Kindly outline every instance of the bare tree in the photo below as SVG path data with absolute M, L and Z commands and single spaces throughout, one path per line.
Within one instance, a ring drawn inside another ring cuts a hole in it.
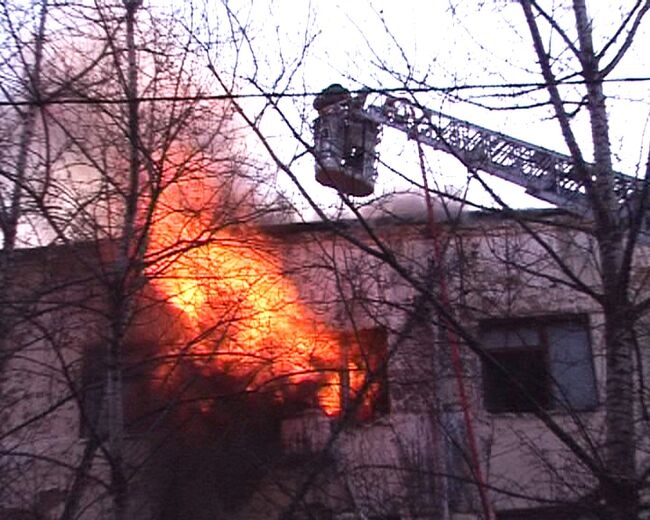
M 641 45 L 636 40 L 650 5 L 636 1 L 617 14 L 617 25 L 607 25 L 608 36 L 594 44 L 593 29 L 596 21 L 589 17 L 585 3 L 579 1 L 549 10 L 536 2 L 522 1 L 518 27 L 528 30 L 533 52 L 528 60 L 530 71 L 537 62 L 540 79 L 519 87 L 516 80 L 502 85 L 510 94 L 477 94 L 479 104 L 485 98 L 501 100 L 500 109 L 547 108 L 558 126 L 574 167 L 571 174 L 588 200 L 588 211 L 572 219 L 514 212 L 484 180 L 476 164 L 460 156 L 455 157 L 469 172 L 469 178 L 487 188 L 502 213 L 512 218 L 515 227 L 504 226 L 497 236 L 477 239 L 477 247 L 496 268 L 487 270 L 484 263 L 466 264 L 488 276 L 495 302 L 508 303 L 502 316 L 532 316 L 534 308 L 524 302 L 558 286 L 579 304 L 573 307 L 595 315 L 590 323 L 603 353 L 603 415 L 587 420 L 570 401 L 564 401 L 568 419 L 548 412 L 553 406 L 522 385 L 521 374 L 492 352 L 489 343 L 476 334 L 476 322 L 487 324 L 495 317 L 486 306 L 486 299 L 478 309 L 476 296 L 461 295 L 463 277 L 451 276 L 452 295 L 431 287 L 386 240 L 384 234 L 359 211 L 363 204 L 341 194 L 341 204 L 361 223 L 362 237 L 333 226 L 337 233 L 399 275 L 406 284 L 426 296 L 435 316 L 432 320 L 461 340 L 484 366 L 483 389 L 491 377 L 504 377 L 512 390 L 522 393 L 522 409 L 536 417 L 530 428 L 541 428 L 571 455 L 575 472 L 538 450 L 539 459 L 555 476 L 557 486 L 573 487 L 573 498 L 563 499 L 603 518 L 637 518 L 644 508 L 640 497 L 647 492 L 647 472 L 643 441 L 646 431 L 644 356 L 636 336 L 644 321 L 647 288 L 636 273 L 645 260 L 643 241 L 647 194 L 646 171 L 639 173 L 630 190 L 622 193 L 614 168 L 606 84 L 627 53 Z M 323 222 L 332 222 L 325 211 L 299 177 L 266 138 L 255 115 L 240 104 L 237 108 L 281 169 L 288 175 Z M 402 76 L 377 54 L 373 56 L 384 77 L 400 80 L 418 107 L 418 90 L 427 90 L 427 68 L 419 79 L 404 47 L 397 48 L 407 67 Z M 302 127 L 294 122 L 281 103 L 269 95 L 267 107 L 277 112 L 306 151 L 314 151 Z M 486 483 L 495 497 L 511 494 L 542 503 L 552 501 L 523 486 L 515 490 L 494 478 Z M 426 176 L 432 173 L 423 161 L 424 182 L 394 168 L 413 183 L 427 188 Z M 500 419 L 479 411 L 479 422 L 494 426 Z M 585 122 L 591 136 L 581 142 L 575 129 Z M 389 30 L 390 22 L 379 13 L 389 39 L 398 47 L 400 43 Z M 576 264 L 567 255 L 567 246 L 584 259 Z M 466 86 L 451 85 L 446 93 L 454 95 Z M 540 439 L 518 439 L 532 449 Z M 454 228 L 443 238 L 454 245 Z M 453 256 L 430 259 L 453 264 Z M 541 334 L 553 333 L 538 320 Z M 529 95 L 530 102 L 506 103 Z M 547 315 L 554 313 L 550 304 L 540 310 Z M 554 323 L 550 329 L 575 325 Z M 262 95 L 266 89 L 252 79 Z M 495 412 L 499 405 L 492 403 L 487 410 Z M 459 239 L 465 249 L 473 242 Z M 484 506 L 484 515 L 490 516 L 489 506 Z M 501 278 L 503 268 L 511 274 Z M 562 383 L 553 381 L 559 392 Z M 487 438 L 483 429 L 478 437 Z M 539 96 L 542 88 L 548 97 Z M 504 5 L 493 9 L 511 9 Z
M 190 276 L 184 269 L 201 270 L 188 265 L 192 250 L 204 251 L 211 243 L 230 240 L 223 230 L 263 216 L 269 207 L 263 196 L 258 197 L 256 184 L 264 180 L 238 150 L 237 132 L 228 103 L 202 99 L 206 87 L 193 53 L 193 34 L 183 24 L 192 24 L 192 12 L 164 11 L 136 2 L 100 2 L 93 5 L 56 5 L 56 18 L 48 19 L 48 2 L 42 2 L 33 44 L 21 40 L 30 35 L 29 24 L 11 31 L 18 12 L 4 4 L 8 36 L 14 38 L 16 56 L 24 57 L 20 73 L 25 89 L 4 92 L 21 125 L 13 127 L 7 119 L 6 135 L 18 128 L 19 142 L 4 141 L 7 195 L 3 222 L 5 254 L 3 276 L 21 281 L 7 292 L 3 302 L 19 302 L 25 310 L 5 334 L 13 352 L 3 390 L 2 454 L 9 480 L 2 503 L 6 514 L 30 511 L 35 515 L 57 514 L 66 519 L 89 515 L 127 518 L 142 506 L 132 488 L 174 438 L 173 430 L 188 412 L 173 412 L 217 396 L 205 396 L 190 388 L 213 357 L 221 337 L 234 320 L 222 307 L 201 324 L 179 316 L 184 289 L 164 282 Z M 16 231 L 30 218 L 36 234 L 60 246 L 13 255 L 17 236 L 38 241 Z M 160 392 L 149 408 L 123 400 Z M 221 392 L 237 395 L 245 390 L 223 377 Z M 159 435 L 140 441 L 132 437 L 139 427 Z M 29 373 L 36 374 L 30 388 L 14 383 Z M 130 424 L 140 412 L 154 415 L 143 419 L 145 426 Z M 152 379 L 156 373 L 174 392 L 164 401 L 165 383 Z M 6 74 L 17 62 L 7 49 Z M 147 331 L 155 315 L 161 330 Z M 56 425 L 65 416 L 71 422 L 66 429 Z M 178 228 L 166 227 L 165 221 L 174 219 Z M 193 291 L 210 282 L 199 279 Z M 74 425 L 78 414 L 81 434 Z M 25 7 L 25 21 L 33 13 Z
M 542 79 L 521 87 L 508 82 L 506 101 L 529 95 L 531 101 L 499 108 L 547 107 L 558 122 L 573 165 L 571 177 L 589 201 L 584 215 L 513 211 L 485 181 L 475 162 L 456 155 L 472 183 L 483 185 L 497 204 L 486 215 L 457 218 L 453 205 L 471 203 L 436 184 L 437 168 L 416 138 L 412 171 L 386 161 L 385 167 L 424 193 L 425 205 L 400 224 L 400 200 L 386 204 L 388 221 L 365 201 L 338 194 L 335 218 L 301 178 L 301 161 L 312 160 L 311 106 L 294 104 L 281 91 L 298 84 L 308 66 L 315 32 L 310 24 L 300 28 L 300 45 L 290 57 L 281 42 L 277 60 L 255 40 L 245 10 L 224 2 L 217 21 L 195 4 L 169 11 L 127 1 L 58 6 L 66 23 L 48 23 L 49 2 L 41 2 L 33 43 L 23 42 L 24 28 L 13 30 L 10 5 L 4 5 L 8 39 L 23 65 L 8 69 L 21 87 L 4 93 L 19 124 L 3 127 L 3 187 L 4 275 L 29 279 L 10 294 L 28 310 L 6 333 L 19 353 L 8 366 L 14 377 L 38 374 L 36 390 L 6 383 L 2 455 L 15 479 L 5 503 L 27 502 L 35 515 L 59 514 L 62 518 L 152 516 L 239 514 L 276 512 L 284 517 L 315 516 L 327 508 L 366 515 L 478 513 L 488 518 L 511 504 L 567 506 L 573 515 L 585 513 L 607 518 L 636 518 L 642 511 L 648 471 L 643 456 L 647 419 L 644 365 L 638 334 L 643 331 L 647 301 L 643 241 L 647 186 L 644 177 L 622 194 L 614 171 L 605 84 L 635 43 L 649 4 L 636 1 L 596 49 L 584 1 L 567 5 L 575 22 L 532 1 L 522 1 L 521 26 L 529 30 Z M 232 144 L 242 122 L 319 218 L 319 224 L 261 230 L 248 226 L 268 210 L 259 188 L 268 178 Z M 415 110 L 434 90 L 409 62 L 409 56 L 380 13 L 379 19 L 408 69 L 404 75 L 375 52 L 380 77 L 398 79 Z M 285 428 L 310 429 L 317 451 L 287 469 L 274 456 L 280 422 L 289 415 Z M 15 257 L 16 229 L 29 217 L 64 247 Z M 78 413 L 85 441 L 43 434 Z M 269 135 L 268 117 L 285 126 L 295 153 L 279 147 Z M 525 456 L 544 481 L 543 490 L 512 462 Z M 392 416 L 378 417 L 385 378 L 391 382 Z M 591 137 L 582 146 L 575 133 L 585 110 Z M 384 93 L 361 92 L 350 98 L 360 109 Z M 254 90 L 261 103 L 236 99 L 241 86 Z M 594 377 L 590 348 L 605 361 Z M 463 95 L 463 84 L 443 89 L 446 95 Z M 603 404 L 599 409 L 596 384 L 602 382 Z M 216 90 L 226 101 L 207 100 Z M 579 392 L 566 378 L 581 381 Z M 482 91 L 471 100 L 485 104 Z M 354 223 L 336 222 L 343 213 Z M 548 301 L 572 301 L 553 308 Z M 226 40 L 233 55 L 221 52 Z

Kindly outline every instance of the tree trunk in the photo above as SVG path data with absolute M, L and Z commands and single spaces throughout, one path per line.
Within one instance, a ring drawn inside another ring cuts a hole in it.
M 591 134 L 594 150 L 594 171 L 588 173 L 594 176 L 592 200 L 594 204 L 595 233 L 600 255 L 605 323 L 606 394 L 605 398 L 606 420 L 606 441 L 604 457 L 605 474 L 601 482 L 608 517 L 613 520 L 637 518 L 639 504 L 636 489 L 636 452 L 634 422 L 633 358 L 634 346 L 634 330 L 633 309 L 629 302 L 624 260 L 625 242 L 624 221 L 619 212 L 619 202 L 615 191 L 606 101 L 598 59 L 592 42 L 592 25 L 587 12 L 585 0 L 573 0 L 580 50 L 580 56 L 587 93 L 587 106 L 590 118 Z
M 601 483 L 608 517 L 613 520 L 638 518 L 639 500 L 636 483 L 636 452 L 635 448 L 633 367 L 634 324 L 630 317 L 630 307 L 623 302 L 614 302 L 605 308 L 605 332 L 606 366 L 607 370 L 605 406 L 606 410 L 606 447 L 604 457 L 606 473 Z
M 111 473 L 111 491 L 113 503 L 113 520 L 125 520 L 127 512 L 128 486 L 124 464 L 124 449 L 125 433 L 124 424 L 122 371 L 124 362 L 124 339 L 131 315 L 133 293 L 132 284 L 139 276 L 140 263 L 134 256 L 134 244 L 138 244 L 137 222 L 140 182 L 139 121 L 138 82 L 135 41 L 135 17 L 140 1 L 124 0 L 126 15 L 127 82 L 126 89 L 128 108 L 129 173 L 125 204 L 125 214 L 122 226 L 122 235 L 116 263 L 113 299 L 111 312 L 112 322 L 112 336 L 108 346 L 107 397 L 109 442 Z

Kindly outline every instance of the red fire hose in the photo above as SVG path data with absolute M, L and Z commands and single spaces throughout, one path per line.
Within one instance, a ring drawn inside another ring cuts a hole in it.
M 483 513 L 486 520 L 493 520 L 492 510 L 487 496 L 485 482 L 482 474 L 478 450 L 472 417 L 471 408 L 463 377 L 463 369 L 458 336 L 452 325 L 448 324 L 445 328 L 448 342 L 450 346 L 451 359 L 467 433 L 467 437 L 473 469 L 472 469 L 477 482 Z M 418 141 L 418 150 L 424 190 L 427 212 L 428 229 L 433 243 L 435 261 L 438 266 L 442 265 L 442 252 L 440 244 L 440 232 L 435 219 L 432 202 L 429 190 L 421 144 Z M 442 273 L 438 278 L 440 299 L 443 306 L 451 309 L 446 277 Z

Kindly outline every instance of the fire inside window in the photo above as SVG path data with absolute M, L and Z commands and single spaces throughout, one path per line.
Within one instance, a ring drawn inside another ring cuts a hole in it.
M 373 420 L 388 413 L 389 409 L 389 402 L 387 372 L 387 335 L 385 329 L 380 327 L 353 331 L 341 334 L 340 342 L 341 348 L 341 364 L 339 369 L 341 386 L 340 396 L 342 413 L 351 412 L 357 421 L 364 422 Z
M 127 434 L 143 434 L 155 429 L 159 429 L 174 421 L 187 427 L 192 416 L 196 428 L 204 426 L 205 421 L 220 419 L 214 411 L 215 395 L 243 395 L 241 382 L 224 374 L 205 375 L 193 364 L 156 355 L 155 345 L 132 345 L 127 350 L 129 355 L 122 372 L 122 399 L 124 407 L 124 427 Z M 389 409 L 386 363 L 387 349 L 387 334 L 384 328 L 370 328 L 340 334 L 338 360 L 335 366 L 322 368 L 338 372 L 337 389 L 332 394 L 338 402 L 332 407 L 342 414 L 351 413 L 354 421 L 366 422 L 387 414 Z M 82 398 L 81 436 L 88 437 L 95 435 L 104 439 L 108 433 L 105 400 L 107 374 L 104 347 L 95 344 L 84 350 L 80 394 Z M 306 385 L 307 390 L 314 394 L 303 399 L 308 406 L 318 406 L 315 386 Z M 257 399 L 272 398 L 261 392 Z M 292 404 L 287 400 L 286 408 Z
M 484 321 L 480 326 L 483 345 L 495 363 L 483 362 L 483 381 L 485 406 L 489 412 L 530 412 L 539 407 L 546 409 L 559 409 L 579 411 L 593 409 L 597 404 L 597 397 L 587 316 L 565 316 L 561 317 L 541 317 L 511 320 Z

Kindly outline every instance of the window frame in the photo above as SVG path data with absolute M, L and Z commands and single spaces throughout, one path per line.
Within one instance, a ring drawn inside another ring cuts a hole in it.
M 358 404 L 354 414 L 353 421 L 358 424 L 369 423 L 390 414 L 390 397 L 388 371 L 388 333 L 385 327 L 377 326 L 350 330 L 339 333 L 339 356 L 341 365 L 337 370 L 339 376 L 340 394 L 340 405 L 341 415 L 345 414 L 355 402 L 357 398 L 356 392 L 352 391 L 350 375 L 352 371 L 349 367 L 356 357 L 361 359 L 364 366 L 359 369 L 364 378 L 374 371 L 374 381 L 370 383 L 362 400 Z
M 517 414 L 534 412 L 538 406 L 547 411 L 584 412 L 592 411 L 600 405 L 594 363 L 593 346 L 589 316 L 583 312 L 579 314 L 552 314 L 490 319 L 479 321 L 479 333 L 483 341 L 483 348 L 488 356 L 495 356 L 495 361 L 499 362 L 499 356 L 530 356 L 531 348 L 539 354 L 544 364 L 543 369 L 544 374 L 543 389 L 544 395 L 536 400 L 536 404 L 527 397 L 516 397 L 508 403 L 507 395 L 521 394 L 521 390 L 510 376 L 505 374 L 497 367 L 483 359 L 481 373 L 482 379 L 483 405 L 486 411 L 493 414 L 504 414 L 513 413 Z M 590 371 L 586 384 L 590 386 L 587 404 L 575 404 L 567 402 L 571 397 L 563 394 L 560 379 L 553 373 L 560 370 L 561 362 L 552 358 L 551 335 L 562 326 L 574 327 L 585 335 L 582 347 L 586 355 L 585 360 L 589 363 L 584 369 Z M 490 332 L 517 335 L 525 329 L 533 330 L 537 337 L 535 345 L 526 345 L 524 341 L 519 346 L 486 346 L 485 339 Z M 519 384 L 525 387 L 531 382 L 519 380 Z M 500 383 L 505 387 L 498 390 L 495 383 Z

